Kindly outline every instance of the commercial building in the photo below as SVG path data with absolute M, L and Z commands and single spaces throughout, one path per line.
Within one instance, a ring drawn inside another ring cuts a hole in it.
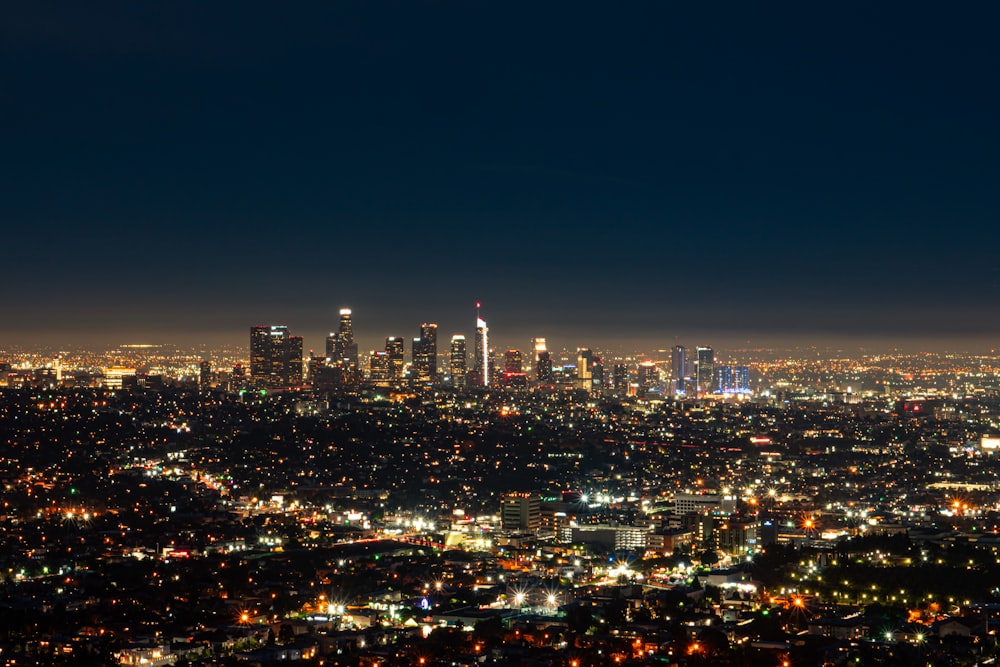
M 416 380 L 422 382 L 430 382 L 436 379 L 437 373 L 437 324 L 431 323 L 421 323 L 420 328 L 420 336 L 414 339 L 412 352 L 413 358 L 413 374 Z
M 465 336 L 461 334 L 452 335 L 450 353 L 450 371 L 452 384 L 457 387 L 465 387 L 468 370 L 467 365 L 467 349 Z
M 536 533 L 541 526 L 541 508 L 539 496 L 535 494 L 514 492 L 503 495 L 501 503 L 501 526 L 504 531 Z
M 303 352 L 302 337 L 290 335 L 286 326 L 282 325 L 251 326 L 250 337 L 251 366 L 250 373 L 253 386 L 274 388 L 299 385 L 303 378 Z

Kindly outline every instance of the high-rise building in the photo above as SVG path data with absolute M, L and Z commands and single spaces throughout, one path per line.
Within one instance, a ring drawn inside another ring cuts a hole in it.
M 528 385 L 527 376 L 523 370 L 523 360 L 521 351 L 516 349 L 509 349 L 504 354 L 503 377 L 503 383 L 505 387 L 512 389 L 526 389 Z
M 540 497 L 533 493 L 506 493 L 501 500 L 501 528 L 506 531 L 535 533 L 541 526 L 541 506 Z
M 341 308 L 340 313 L 340 318 L 338 330 L 334 346 L 333 361 L 347 369 L 356 369 L 358 365 L 358 349 L 354 337 L 352 319 L 352 310 L 348 308 Z
M 476 303 L 477 313 L 475 344 L 475 362 L 473 366 L 474 383 L 479 386 L 486 387 L 490 385 L 490 355 L 488 343 L 488 327 L 486 321 L 482 319 L 479 313 L 480 304 Z
M 593 356 L 592 351 L 588 348 L 578 348 L 577 353 L 577 388 L 582 389 L 588 392 L 592 391 L 593 365 Z
M 325 353 L 326 358 L 330 361 L 331 364 L 338 362 L 337 353 L 337 332 L 330 332 L 326 338 Z
M 270 373 L 270 359 L 271 353 L 270 330 L 268 326 L 251 326 L 250 335 L 250 382 L 256 386 L 267 386 Z
M 710 347 L 704 347 L 698 346 L 696 350 L 695 373 L 695 385 L 696 396 L 702 396 L 711 392 L 714 378 L 714 350 Z
M 604 387 L 605 383 L 603 359 L 598 355 L 593 355 L 591 359 L 591 386 L 593 391 L 599 391 Z
M 413 346 L 413 370 L 417 381 L 428 382 L 435 380 L 437 373 L 437 324 L 423 322 L 420 326 L 420 336 L 414 339 Z
M 725 394 L 750 394 L 750 382 L 749 367 L 741 365 L 723 365 L 717 367 L 715 373 L 715 384 L 712 390 Z
M 538 353 L 536 364 L 536 379 L 541 383 L 552 383 L 554 380 L 553 365 L 550 353 L 546 350 Z
M 390 354 L 385 351 L 372 351 L 369 358 L 369 379 L 375 386 L 387 386 L 391 383 L 392 365 Z
M 649 360 L 640 363 L 638 367 L 637 380 L 639 387 L 639 395 L 641 396 L 658 385 L 658 375 L 655 363 Z
M 405 363 L 404 337 L 391 336 L 386 338 L 385 345 L 385 351 L 388 356 L 389 370 L 389 377 L 394 382 L 398 382 L 402 380 Z
M 302 336 L 290 336 L 286 326 L 280 325 L 251 327 L 250 349 L 251 353 L 251 380 L 256 386 L 269 387 L 277 387 L 297 385 L 302 382 L 303 361 L 302 350 Z
M 622 396 L 628 395 L 628 368 L 626 364 L 622 363 L 614 364 L 613 371 L 613 378 L 614 390 L 617 395 Z
M 532 359 L 534 366 L 536 380 L 541 383 L 549 383 L 553 382 L 552 363 L 551 356 L 547 349 L 546 339 L 541 337 L 531 338 Z
M 465 387 L 467 371 L 467 353 L 465 336 L 461 334 L 452 335 L 450 353 L 450 371 L 453 385 L 457 387 Z
M 505 352 L 504 363 L 504 373 L 519 373 L 523 372 L 522 363 L 522 354 L 520 350 L 514 349 L 510 349 Z
M 199 386 L 203 389 L 207 389 L 211 382 L 211 363 L 207 360 L 201 360 L 199 367 Z
M 675 345 L 672 350 L 671 379 L 674 385 L 674 392 L 677 394 L 684 394 L 686 390 L 685 384 L 686 370 L 686 350 L 684 346 L 680 345 Z

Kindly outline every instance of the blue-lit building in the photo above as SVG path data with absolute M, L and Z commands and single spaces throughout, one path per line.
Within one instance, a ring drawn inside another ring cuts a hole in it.
M 750 378 L 749 367 L 742 365 L 722 365 L 715 368 L 715 383 L 714 392 L 724 394 L 750 394 Z

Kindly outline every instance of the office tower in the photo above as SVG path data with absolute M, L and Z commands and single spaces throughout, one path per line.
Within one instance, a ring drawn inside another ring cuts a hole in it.
M 251 327 L 251 381 L 255 386 L 266 387 L 277 387 L 297 385 L 302 382 L 303 359 L 302 352 L 302 337 L 290 335 L 286 326 L 280 325 Z
M 420 326 L 420 336 L 414 339 L 413 348 L 413 372 L 418 381 L 426 382 L 433 381 L 437 374 L 437 324 L 423 322 Z
M 638 367 L 637 379 L 639 387 L 639 394 L 641 395 L 652 389 L 656 388 L 658 383 L 657 370 L 654 362 L 647 360 L 640 363 Z
M 389 378 L 396 383 L 402 380 L 405 362 L 404 337 L 399 337 L 391 336 L 386 338 L 385 345 L 385 351 L 388 356 L 389 370 Z
M 324 383 L 328 369 L 326 356 L 318 356 L 310 349 L 308 359 L 306 362 L 306 376 L 309 383 L 316 387 Z
M 714 391 L 720 392 L 724 394 L 746 394 L 750 393 L 750 386 L 749 367 L 740 365 L 724 365 L 716 367 Z
M 467 353 L 465 336 L 461 334 L 456 334 L 452 336 L 450 354 L 450 371 L 453 385 L 457 387 L 465 387 L 466 383 L 467 367 Z
M 599 355 L 593 355 L 591 359 L 591 386 L 594 391 L 599 391 L 605 384 L 604 371 L 604 367 L 602 359 Z
M 536 379 L 541 383 L 552 383 L 554 380 L 553 369 L 553 365 L 550 353 L 546 350 L 538 353 L 536 364 Z
M 671 379 L 674 385 L 674 392 L 677 394 L 684 394 L 686 389 L 685 384 L 686 369 L 687 363 L 685 346 L 680 345 L 675 345 L 672 350 Z
M 474 384 L 484 387 L 488 387 L 490 383 L 490 365 L 488 341 L 488 327 L 486 322 L 480 316 L 480 304 L 476 303 L 477 315 L 475 341 L 475 362 L 473 368 Z
M 200 361 L 199 370 L 199 386 L 204 389 L 209 387 L 211 380 L 211 363 L 207 360 Z
M 535 533 L 541 526 L 541 504 L 539 496 L 529 493 L 508 493 L 503 496 L 501 503 L 501 526 L 504 531 Z
M 531 348 L 533 352 L 533 361 L 536 380 L 541 383 L 549 383 L 553 382 L 552 363 L 551 356 L 547 349 L 546 339 L 542 337 L 531 338 Z
M 245 389 L 247 386 L 246 369 L 242 364 L 237 364 L 232 367 L 229 385 L 228 389 L 231 391 L 237 391 Z
M 300 385 L 303 380 L 303 338 L 300 336 L 288 336 L 284 344 L 284 357 L 280 372 L 281 377 L 279 385 L 283 386 Z
M 613 371 L 613 379 L 614 389 L 617 395 L 622 396 L 626 396 L 628 393 L 628 369 L 625 363 L 614 364 Z
M 505 387 L 512 389 L 526 389 L 528 385 L 527 376 L 523 371 L 522 354 L 520 350 L 510 349 L 504 353 L 503 376 L 503 383 Z
M 520 350 L 510 349 L 505 352 L 504 363 L 504 373 L 523 373 L 522 362 L 522 354 Z
M 270 357 L 270 329 L 266 326 L 251 326 L 250 335 L 250 381 L 255 386 L 267 386 L 270 373 L 269 361 Z
M 592 391 L 592 374 L 593 358 L 592 351 L 588 348 L 578 348 L 577 353 L 577 388 L 582 389 L 588 392 Z
M 714 350 L 709 347 L 704 347 L 698 346 L 696 350 L 695 373 L 695 386 L 696 396 L 701 396 L 711 392 L 714 375 Z
M 344 307 L 340 312 L 340 320 L 338 330 L 334 344 L 334 353 L 332 357 L 335 363 L 347 369 L 356 369 L 358 365 L 358 349 L 354 338 L 352 320 L 352 310 Z
M 372 351 L 369 358 L 369 380 L 377 386 L 388 386 L 391 384 L 393 368 L 390 353 L 385 351 Z
M 338 361 L 337 356 L 337 332 L 330 332 L 326 338 L 325 351 L 325 356 L 331 363 L 335 363 Z

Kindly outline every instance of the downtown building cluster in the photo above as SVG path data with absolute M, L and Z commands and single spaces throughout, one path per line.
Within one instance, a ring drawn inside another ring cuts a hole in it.
M 419 335 L 411 340 L 409 362 L 405 336 L 386 336 L 384 347 L 361 358 L 355 339 L 351 308 L 341 309 L 338 329 L 327 336 L 324 354 L 303 356 L 302 337 L 290 335 L 285 325 L 253 326 L 250 333 L 250 387 L 273 389 L 295 387 L 304 383 L 327 390 L 354 387 L 364 384 L 380 387 L 424 387 L 445 385 L 457 388 L 494 387 L 517 390 L 539 385 L 558 385 L 600 394 L 605 393 L 621 396 L 654 394 L 681 397 L 702 397 L 712 395 L 742 395 L 752 393 L 749 366 L 716 364 L 714 349 L 699 345 L 691 356 L 683 345 L 675 345 L 668 363 L 644 359 L 629 361 L 617 359 L 607 366 L 603 355 L 587 347 L 577 348 L 574 357 L 558 364 L 543 337 L 531 338 L 527 355 L 519 349 L 506 349 L 502 354 L 490 347 L 488 323 L 481 317 L 477 303 L 475 336 L 471 357 L 465 334 L 453 334 L 447 351 L 438 349 L 438 324 L 427 322 L 419 324 Z M 237 381 L 244 375 L 243 368 L 234 368 L 233 375 Z

